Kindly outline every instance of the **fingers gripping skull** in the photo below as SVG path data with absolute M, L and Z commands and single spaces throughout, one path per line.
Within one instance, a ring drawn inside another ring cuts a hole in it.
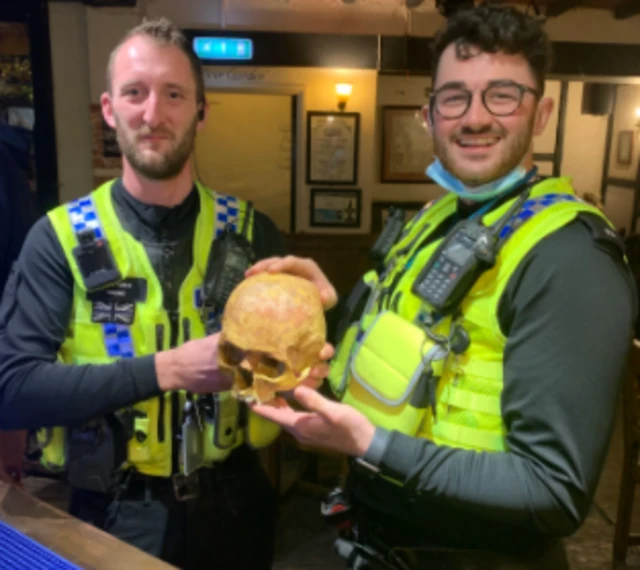
M 232 293 L 226 305 L 223 316 L 219 352 L 219 366 L 232 373 L 234 378 L 232 393 L 240 399 L 265 403 L 274 398 L 276 393 L 292 389 L 306 377 L 311 367 L 318 363 L 318 355 L 326 341 L 326 325 L 322 304 L 316 287 L 309 281 L 292 275 L 263 273 L 245 279 Z

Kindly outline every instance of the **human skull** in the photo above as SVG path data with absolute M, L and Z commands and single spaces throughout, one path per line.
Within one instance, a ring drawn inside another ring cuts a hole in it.
M 317 288 L 308 280 L 286 274 L 261 273 L 244 280 L 235 288 L 227 302 L 223 316 L 218 358 L 220 368 L 233 374 L 234 379 L 231 391 L 239 399 L 250 402 L 264 403 L 273 399 L 277 392 L 291 390 L 306 377 L 311 367 L 319 361 L 319 353 L 324 345 L 326 336 L 326 325 L 323 308 Z

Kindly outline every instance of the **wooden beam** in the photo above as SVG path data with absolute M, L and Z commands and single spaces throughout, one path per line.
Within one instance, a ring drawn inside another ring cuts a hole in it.
M 640 14 L 640 1 L 636 0 L 622 0 L 615 8 L 613 12 L 616 19 L 624 19 L 629 18 L 635 15 Z
M 581 5 L 583 0 L 557 0 L 548 5 L 546 11 L 546 17 L 556 17 L 568 11 Z

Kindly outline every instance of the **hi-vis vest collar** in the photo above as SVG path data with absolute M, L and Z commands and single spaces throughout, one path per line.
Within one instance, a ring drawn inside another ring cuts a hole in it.
M 178 292 L 179 311 L 168 313 L 163 306 L 163 289 L 142 244 L 124 230 L 114 210 L 109 181 L 88 196 L 52 210 L 49 216 L 63 249 L 74 278 L 72 318 L 64 341 L 59 350 L 59 360 L 68 364 L 91 364 L 110 363 L 123 358 L 141 357 L 178 346 L 191 339 L 204 337 L 202 285 L 210 249 L 214 238 L 220 234 L 228 223 L 234 225 L 243 224 L 247 207 L 246 203 L 233 197 L 220 195 L 197 184 L 200 206 L 193 242 L 193 263 Z M 188 395 L 167 393 L 139 403 L 126 413 L 131 420 L 130 432 L 133 436 L 128 443 L 128 463 L 141 473 L 158 476 L 170 476 L 173 471 L 172 459 L 175 431 L 181 428 L 173 423 L 172 407 L 178 407 L 177 415 L 181 417 Z M 250 412 L 244 426 L 238 426 L 239 406 L 227 391 L 217 395 L 215 422 L 207 422 L 202 436 L 205 464 L 223 460 L 233 448 L 245 441 L 257 448 L 269 444 L 278 434 L 278 427 Z M 78 234 L 88 228 L 94 231 L 95 238 L 107 240 L 122 280 L 97 291 L 88 291 L 73 251 L 78 245 Z M 45 447 L 43 462 L 53 468 L 62 468 L 66 461 L 66 437 L 48 434 L 49 446 Z M 247 238 L 252 239 L 254 222 L 250 218 Z
M 405 228 L 402 236 L 387 256 L 385 268 L 379 277 L 372 273 L 365 276 L 370 288 L 365 311 L 347 330 L 336 352 L 329 379 L 336 395 L 368 416 L 374 424 L 411 435 L 428 438 L 441 445 L 488 451 L 506 451 L 506 433 L 501 414 L 500 399 L 503 383 L 503 355 L 506 342 L 498 320 L 498 306 L 506 285 L 523 258 L 541 240 L 573 220 L 581 211 L 604 217 L 599 211 L 576 197 L 567 178 L 545 180 L 535 185 L 523 206 L 504 226 L 500 234 L 501 244 L 495 265 L 480 276 L 460 305 L 458 315 L 440 320 L 435 326 L 426 327 L 422 317 L 432 309 L 410 291 L 418 274 L 431 258 L 442 240 L 429 241 L 429 236 L 456 211 L 456 197 L 447 195 L 423 210 Z M 493 225 L 511 208 L 514 198 L 482 216 L 483 225 Z M 457 354 L 451 348 L 458 326 L 468 337 L 468 347 Z M 436 350 L 440 342 L 433 339 L 445 339 L 444 350 Z

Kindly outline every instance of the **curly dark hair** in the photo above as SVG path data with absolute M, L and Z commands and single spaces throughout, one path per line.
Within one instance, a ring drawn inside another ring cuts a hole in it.
M 444 28 L 436 35 L 433 45 L 433 78 L 435 83 L 439 62 L 442 54 L 449 45 L 455 44 L 457 59 L 464 60 L 474 57 L 478 52 L 472 48 L 478 48 L 485 53 L 502 52 L 508 54 L 521 54 L 526 58 L 534 75 L 539 93 L 543 94 L 545 77 L 551 65 L 552 57 L 551 46 L 541 21 L 510 6 L 501 6 L 485 3 L 473 8 L 459 11 L 450 18 Z

